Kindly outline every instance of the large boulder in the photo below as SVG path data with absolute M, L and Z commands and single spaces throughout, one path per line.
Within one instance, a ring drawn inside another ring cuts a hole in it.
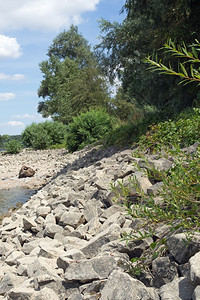
M 19 178 L 33 177 L 35 173 L 35 171 L 30 167 L 26 167 L 28 166 L 23 165 L 20 170 L 19 173 Z

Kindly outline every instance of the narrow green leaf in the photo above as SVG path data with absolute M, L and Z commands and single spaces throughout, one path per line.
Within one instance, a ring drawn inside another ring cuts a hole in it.
M 188 74 L 185 68 L 181 62 L 180 65 L 180 66 L 184 74 L 184 75 L 188 77 Z
M 198 59 L 198 55 L 196 50 L 195 47 L 192 47 L 192 52 L 194 56 L 194 57 Z

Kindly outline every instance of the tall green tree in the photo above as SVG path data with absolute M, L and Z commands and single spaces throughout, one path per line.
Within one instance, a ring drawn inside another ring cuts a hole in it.
M 194 88 L 190 89 L 183 86 L 177 89 L 177 82 L 176 78 L 170 78 L 161 77 L 157 74 L 151 74 L 146 71 L 146 66 L 142 61 L 149 53 L 152 54 L 157 51 L 169 38 L 180 43 L 184 41 L 188 44 L 192 43 L 198 37 L 200 30 L 200 21 L 199 17 L 200 11 L 200 4 L 198 0 L 126 0 L 121 12 L 125 13 L 125 20 L 120 24 L 116 22 L 112 23 L 102 19 L 100 24 L 101 32 L 101 42 L 96 48 L 96 53 L 103 70 L 109 77 L 111 81 L 117 76 L 121 79 L 124 92 L 127 94 L 127 98 L 135 100 L 140 107 L 149 104 L 154 105 L 160 108 L 167 106 L 171 108 L 177 109 L 191 104 L 197 92 Z M 162 57 L 167 62 L 168 56 L 165 52 Z M 172 59 L 171 63 L 174 63 Z
M 78 32 L 78 28 L 75 26 L 71 26 L 69 30 L 61 33 L 55 38 L 47 53 L 48 59 L 40 63 L 40 69 L 43 74 L 43 79 L 39 88 L 38 95 L 43 98 L 43 101 L 39 102 L 38 111 L 40 113 L 45 117 L 51 116 L 55 120 L 59 120 L 66 124 L 70 122 L 74 116 L 78 115 L 81 112 L 89 110 L 92 107 L 106 107 L 109 101 L 109 96 L 107 90 L 107 84 L 98 66 L 95 58 L 85 38 Z

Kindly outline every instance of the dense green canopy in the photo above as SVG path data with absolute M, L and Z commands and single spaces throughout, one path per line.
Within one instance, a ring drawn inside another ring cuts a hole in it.
M 152 54 L 158 51 L 169 38 L 176 42 L 189 44 L 199 38 L 200 26 L 200 2 L 197 0 L 126 0 L 125 4 L 122 10 L 126 15 L 124 21 L 120 24 L 116 22 L 112 23 L 102 19 L 100 22 L 101 33 L 100 43 L 96 48 L 96 54 L 104 72 L 108 75 L 111 81 L 117 76 L 121 79 L 124 92 L 129 101 L 136 102 L 140 107 L 148 104 L 161 108 L 168 106 L 170 108 L 178 108 L 191 105 L 196 96 L 197 90 L 184 87 L 177 88 L 177 82 L 176 78 L 163 77 L 157 74 L 152 74 L 145 70 L 147 66 L 143 64 L 143 60 L 148 54 Z M 166 61 L 168 61 L 169 55 L 165 53 L 162 57 Z M 172 64 L 176 62 L 171 61 Z
M 38 111 L 45 117 L 51 116 L 54 120 L 58 120 L 68 124 L 72 119 L 72 117 L 77 115 L 82 111 L 86 111 L 91 107 L 106 107 L 109 99 L 106 82 L 100 71 L 95 58 L 87 42 L 79 32 L 77 26 L 71 26 L 69 31 L 65 31 L 59 34 L 54 40 L 48 51 L 48 59 L 40 63 L 40 68 L 43 74 L 44 79 L 42 81 L 37 94 L 44 99 L 38 104 Z

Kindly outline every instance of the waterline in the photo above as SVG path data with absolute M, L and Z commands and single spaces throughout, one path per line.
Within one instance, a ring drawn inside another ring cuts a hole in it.
M 17 203 L 22 202 L 20 203 L 25 203 L 35 192 L 35 190 L 30 190 L 25 188 L 19 187 L 14 187 L 16 188 L 5 189 L 1 189 L 0 192 L 0 214 L 4 214 L 5 213 L 12 207 L 16 207 Z

